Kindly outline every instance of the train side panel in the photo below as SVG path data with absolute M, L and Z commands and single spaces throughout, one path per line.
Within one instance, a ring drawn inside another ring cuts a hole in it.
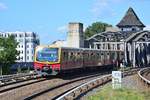
M 62 48 L 61 53 L 61 59 L 60 57 L 61 61 L 60 64 L 62 72 L 64 70 L 69 70 L 73 69 L 82 68 L 83 66 L 83 55 L 82 54 L 83 50 L 81 49 L 73 49 L 69 48 L 71 49 Z
M 106 56 L 104 51 L 94 50 L 85 50 L 84 53 L 84 66 L 87 67 L 101 66 L 105 65 L 106 63 Z
M 89 67 L 100 66 L 115 65 L 119 57 L 120 60 L 119 54 L 120 56 L 120 52 L 118 51 L 119 52 L 113 51 L 108 51 L 110 50 L 106 51 L 94 50 L 84 50 L 83 57 L 84 60 L 83 61 L 84 67 Z

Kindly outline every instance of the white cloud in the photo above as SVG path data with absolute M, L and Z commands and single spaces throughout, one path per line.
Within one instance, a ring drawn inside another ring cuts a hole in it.
M 150 30 L 150 25 L 145 25 L 147 26 L 143 29 L 146 30 Z
M 96 17 L 103 16 L 104 18 L 107 14 L 107 16 L 114 16 L 115 14 L 114 10 L 112 9 L 112 5 L 115 4 L 117 4 L 123 1 L 124 0 L 95 0 L 90 11 L 91 11 L 95 18 Z
M 69 30 L 68 29 L 67 25 L 63 25 L 65 26 L 61 26 L 57 28 L 57 31 L 60 33 L 65 33 Z
M 4 3 L 0 2 L 0 10 L 4 10 L 8 8 Z

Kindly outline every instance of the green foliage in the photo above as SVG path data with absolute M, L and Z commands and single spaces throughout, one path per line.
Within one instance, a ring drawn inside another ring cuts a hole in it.
M 105 28 L 108 27 L 113 26 L 106 23 L 98 22 L 96 22 L 94 23 L 90 26 L 87 27 L 84 34 L 85 34 L 85 38 L 88 38 L 95 34 L 102 32 L 103 32 L 107 29 Z
M 1 36 L 0 41 L 0 49 L 1 47 L 0 54 L 0 65 L 2 68 L 3 74 L 8 74 L 9 73 L 9 69 L 11 65 L 15 62 L 16 59 L 17 61 L 17 55 L 19 55 L 19 53 L 16 49 L 16 48 L 18 44 L 15 39 L 14 36 L 10 36 L 7 38 L 2 38 Z
M 105 87 L 101 90 L 97 92 L 97 93 L 93 95 L 88 97 L 88 100 L 145 100 L 145 95 L 140 93 L 141 92 L 139 92 L 135 90 L 124 88 L 116 89 L 112 89 L 111 86 L 106 86 L 108 87 Z

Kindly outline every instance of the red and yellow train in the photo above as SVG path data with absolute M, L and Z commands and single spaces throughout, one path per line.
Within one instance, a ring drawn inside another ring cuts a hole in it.
M 44 46 L 37 46 L 35 52 L 34 68 L 38 74 L 47 75 L 55 75 L 61 72 L 64 72 L 70 70 L 86 68 L 93 67 L 99 67 L 107 65 L 116 65 L 118 58 L 120 59 L 122 58 L 118 57 L 118 54 L 122 53 L 122 51 L 115 51 L 109 50 L 105 51 L 101 50 L 88 49 L 84 48 L 74 48 L 62 47 Z

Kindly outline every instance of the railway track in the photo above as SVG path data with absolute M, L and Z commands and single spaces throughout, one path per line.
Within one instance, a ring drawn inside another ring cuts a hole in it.
M 5 86 L 0 88 L 0 96 L 1 100 L 9 100 L 10 98 L 14 100 L 21 100 L 29 96 L 30 96 L 38 91 L 44 90 L 50 87 L 53 87 L 62 83 L 69 82 L 69 81 L 74 79 L 78 79 L 82 77 L 84 77 L 88 75 L 93 75 L 97 73 L 101 73 L 100 72 L 90 73 L 92 72 L 88 73 L 90 72 L 87 73 L 74 75 L 67 77 L 64 78 L 64 76 L 60 77 L 60 76 L 53 77 L 55 76 L 53 76 L 48 79 L 46 77 L 46 80 L 41 80 L 43 79 L 39 80 L 41 79 L 34 81 L 36 80 L 31 80 L 29 81 L 31 82 L 27 81 L 23 83 L 22 82 L 20 83 L 9 85 Z
M 111 80 L 111 75 L 106 75 L 105 73 L 106 77 L 104 75 L 100 74 L 95 74 L 97 75 L 88 76 L 73 80 L 57 85 L 56 86 L 45 89 L 44 89 L 33 94 L 32 95 L 25 98 L 23 99 L 26 100 L 48 100 L 46 99 L 51 100 L 56 100 L 56 99 L 60 100 L 64 100 L 64 98 L 62 99 L 57 99 L 60 97 L 65 94 L 67 94 L 69 93 L 67 92 L 70 92 L 72 96 L 75 96 L 76 98 L 76 94 L 75 93 L 79 94 L 85 92 L 89 91 L 87 90 L 90 89 L 89 87 L 96 87 L 98 82 L 99 86 L 100 85 L 104 84 L 109 81 Z M 100 81 L 96 81 L 96 83 L 92 83 L 88 86 L 87 85 L 81 89 L 82 88 L 79 88 L 77 87 L 83 86 L 87 83 L 92 80 L 92 82 L 98 79 L 99 79 L 100 79 Z M 132 70 L 134 71 L 126 72 L 125 71 L 125 76 L 132 75 L 134 72 L 134 74 L 137 73 L 137 70 Z M 71 91 L 75 89 L 77 89 L 78 88 L 80 90 L 76 92 L 73 92 L 73 95 L 72 92 L 69 91 Z M 70 95 L 68 99 L 68 95 L 67 96 L 67 100 L 72 100 L 72 98 L 70 98 Z
M 143 75 L 146 79 L 150 81 L 150 67 L 147 72 Z
M 4 90 L 4 91 L 0 93 L 0 96 L 1 100 L 10 100 L 11 97 L 11 100 L 21 100 L 27 96 L 32 94 L 36 92 L 37 91 L 42 90 L 40 89 L 46 88 L 50 86 L 55 83 L 58 84 L 59 82 L 63 82 L 62 81 L 61 79 L 54 78 L 56 79 L 48 79 L 44 80 L 46 79 L 42 80 L 40 78 L 38 82 L 34 82 L 28 83 L 25 85 L 23 83 L 23 85 L 19 87 L 15 86 L 15 88 L 11 89 L 6 90 L 8 91 Z
M 107 73 L 97 72 L 95 73 L 88 73 L 81 75 L 83 74 L 77 74 L 77 76 L 70 76 L 67 78 L 60 78 L 56 77 L 44 80 L 44 81 L 35 82 L 27 83 L 27 85 L 23 85 L 25 83 L 21 83 L 22 85 L 18 86 L 17 87 L 17 83 L 15 87 L 16 88 L 11 88 L 8 86 L 9 88 L 5 90 L 5 89 L 0 88 L 1 89 L 0 96 L 1 100 L 9 100 L 10 98 L 14 100 L 19 100 L 26 99 L 24 100 L 35 99 L 41 100 L 46 99 L 55 99 L 67 92 L 77 87 L 82 85 L 87 82 L 98 77 L 102 77 L 104 73 L 105 74 L 109 74 Z
M 76 87 L 77 88 L 72 89 L 69 91 L 65 93 L 61 93 L 63 94 L 61 95 L 54 99 L 59 100 L 72 100 L 77 99 L 78 100 L 79 99 L 89 91 L 96 87 L 97 87 L 106 83 L 110 81 L 111 79 L 111 75 L 105 75 L 105 76 L 91 80 L 81 85 Z M 134 70 L 126 71 L 123 73 L 124 78 L 126 76 L 132 75 L 137 73 L 138 69 L 132 69 Z
M 35 73 L 22 73 L 18 74 L 6 75 L 0 76 L 0 87 L 4 87 L 5 86 L 14 84 L 26 81 L 31 80 L 36 78 L 37 74 Z
M 0 93 L 3 93 L 11 90 L 25 86 L 39 82 L 47 80 L 44 78 L 40 78 L 42 79 L 35 79 L 23 81 L 13 84 L 9 85 L 11 84 L 8 85 L 8 84 L 0 88 Z
M 146 68 L 144 68 L 139 71 L 138 74 L 139 78 L 148 86 L 150 86 L 150 67 Z
M 56 85 L 52 87 L 51 87 L 38 91 L 35 93 L 23 99 L 26 100 L 32 100 L 30 99 L 35 100 L 44 100 L 48 99 L 50 100 L 54 100 L 61 95 L 62 95 L 62 93 L 66 92 L 74 88 L 83 84 L 84 83 L 89 81 L 94 78 L 101 77 L 104 75 L 102 74 L 94 74 L 96 75 L 91 75 L 82 77 L 75 79 L 70 80 L 61 84 Z
M 23 74 L 18 74 L 8 75 L 0 76 L 0 80 L 2 84 L 0 84 L 0 94 L 11 90 L 25 86 L 39 82 L 47 80 L 44 78 L 37 78 L 40 77 L 36 75 L 38 74 L 32 73 L 33 74 L 29 73 L 21 73 Z

